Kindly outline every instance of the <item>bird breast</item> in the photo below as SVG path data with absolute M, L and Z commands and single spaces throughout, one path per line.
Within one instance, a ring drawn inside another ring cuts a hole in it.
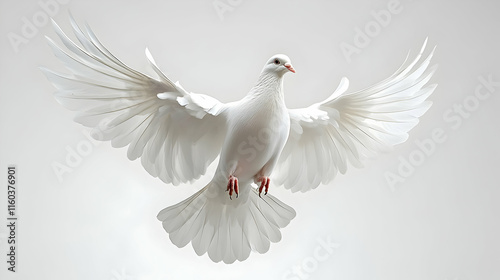
M 271 100 L 259 100 L 253 99 L 243 103 L 238 106 L 233 107 L 228 117 L 228 130 L 221 154 L 221 161 L 225 166 L 226 171 L 242 179 L 251 178 L 260 171 L 265 164 L 275 155 L 280 152 L 288 136 L 290 123 L 287 110 L 284 105 Z

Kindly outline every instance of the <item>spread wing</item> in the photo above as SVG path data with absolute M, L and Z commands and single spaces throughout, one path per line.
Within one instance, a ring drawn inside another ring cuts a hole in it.
M 158 77 L 153 78 L 129 67 L 119 60 L 102 45 L 88 26 L 82 29 L 71 19 L 73 31 L 81 46 L 70 40 L 53 20 L 54 29 L 66 49 L 61 48 L 51 39 L 47 37 L 48 42 L 54 53 L 71 73 L 70 75 L 58 73 L 45 68 L 40 68 L 57 90 L 55 97 L 57 101 L 67 108 L 78 112 L 74 121 L 93 129 L 93 135 L 97 140 L 111 141 L 113 147 L 123 147 L 128 145 L 128 159 L 134 160 L 140 157 L 143 166 L 153 176 L 158 177 L 166 183 L 171 183 L 175 185 L 196 179 L 205 173 L 207 167 L 219 154 L 225 132 L 225 117 L 222 113 L 227 106 L 213 98 L 205 95 L 186 92 L 178 83 L 171 82 L 158 68 L 147 49 L 145 54 Z
M 391 146 L 404 142 L 408 137 L 408 132 L 417 124 L 419 119 L 431 106 L 431 102 L 426 100 L 432 93 L 437 86 L 428 84 L 437 66 L 428 67 L 434 50 L 424 59 L 420 61 L 427 42 L 426 40 L 418 56 L 411 62 L 405 61 L 401 67 L 391 76 L 385 80 L 363 90 L 346 94 L 348 86 L 348 80 L 343 77 L 338 88 L 330 97 L 323 101 L 305 108 L 289 110 L 291 124 L 290 135 L 281 155 L 275 170 L 277 174 L 274 181 L 293 192 L 299 191 L 303 192 L 316 188 L 320 183 L 325 184 L 333 180 L 338 172 L 344 174 L 347 169 L 347 163 L 361 168 L 363 159 L 373 156 L 378 152 L 387 150 Z

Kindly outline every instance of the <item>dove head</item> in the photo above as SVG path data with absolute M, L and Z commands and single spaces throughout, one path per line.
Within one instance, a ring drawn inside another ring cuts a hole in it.
M 294 69 L 288 56 L 282 54 L 279 54 L 275 55 L 269 59 L 264 67 L 263 72 L 265 72 L 275 74 L 279 76 L 283 76 L 286 73 L 291 72 L 295 73 L 295 69 Z

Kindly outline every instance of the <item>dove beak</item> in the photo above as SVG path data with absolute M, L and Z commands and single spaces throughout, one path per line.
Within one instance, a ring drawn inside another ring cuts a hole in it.
M 285 63 L 284 66 L 290 71 L 294 73 L 296 73 L 295 69 L 293 67 L 290 63 Z

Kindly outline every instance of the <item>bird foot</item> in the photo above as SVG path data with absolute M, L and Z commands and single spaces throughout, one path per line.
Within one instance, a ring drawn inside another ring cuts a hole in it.
M 265 193 L 263 194 L 266 195 L 267 195 L 269 187 L 270 182 L 270 178 L 268 177 L 260 177 L 258 181 L 260 182 L 259 193 L 259 197 L 261 197 L 261 194 L 264 188 Z
M 238 182 L 238 178 L 230 174 L 229 179 L 227 186 L 227 191 L 229 192 L 229 196 L 232 201 L 232 197 L 233 191 L 236 195 L 236 198 L 238 198 L 239 192 Z

